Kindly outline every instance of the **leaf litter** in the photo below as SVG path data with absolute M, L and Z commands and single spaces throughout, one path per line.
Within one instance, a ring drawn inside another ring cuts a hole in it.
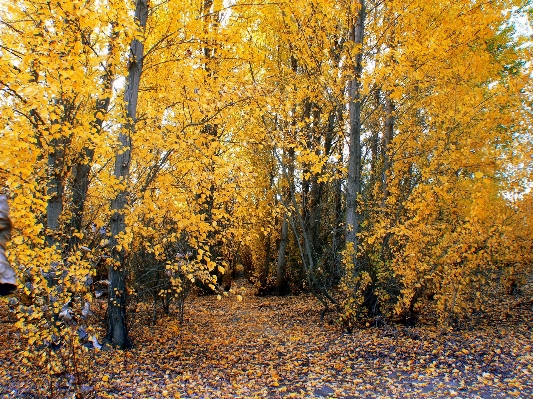
M 378 328 L 367 328 L 344 334 L 336 324 L 320 321 L 320 307 L 312 296 L 262 297 L 248 295 L 240 302 L 231 297 L 220 300 L 211 296 L 196 296 L 187 302 L 184 322 L 181 326 L 175 317 L 162 318 L 155 326 L 133 324 L 131 333 L 136 346 L 130 351 L 109 350 L 93 351 L 86 397 L 95 398 L 338 398 L 533 398 L 533 342 L 531 312 L 521 313 L 510 323 L 491 321 L 479 327 L 455 331 L 429 326 L 410 328 L 393 324 Z M 36 377 L 43 371 L 33 367 L 21 367 L 19 361 L 25 346 L 10 319 L 4 304 L 0 308 L 0 363 L 0 398 L 42 398 L 37 394 Z

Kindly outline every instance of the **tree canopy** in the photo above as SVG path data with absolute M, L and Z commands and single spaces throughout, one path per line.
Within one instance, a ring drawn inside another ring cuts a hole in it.
M 14 229 L 7 256 L 18 274 L 17 325 L 45 360 L 47 346 L 79 336 L 69 323 L 74 320 L 93 337 L 96 326 L 87 314 L 98 293 L 108 291 L 107 341 L 121 348 L 130 346 L 128 301 L 151 302 L 166 312 L 176 303 L 183 318 L 183 303 L 192 289 L 220 296 L 229 294 L 232 280 L 244 275 L 255 284 L 258 294 L 312 293 L 323 305 L 323 314 L 332 309 L 341 328 L 349 330 L 378 318 L 415 324 L 422 308 L 432 310 L 439 325 L 457 325 L 485 313 L 491 296 L 514 290 L 531 278 L 533 233 L 532 154 L 531 5 L 529 1 L 389 0 L 198 1 L 92 0 L 47 1 L 23 0 L 0 6 L 0 182 L 9 199 Z

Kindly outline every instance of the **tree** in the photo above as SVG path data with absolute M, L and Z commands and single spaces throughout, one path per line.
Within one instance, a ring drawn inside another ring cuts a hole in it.
M 124 213 L 127 203 L 128 192 L 124 189 L 120 189 L 111 205 L 112 214 L 110 222 L 112 255 L 113 261 L 109 267 L 108 329 L 107 338 L 113 344 L 121 348 L 127 348 L 131 345 L 126 324 L 126 290 L 125 249 L 119 244 L 118 237 L 126 232 L 125 217 Z M 133 38 L 131 45 L 131 50 L 124 96 L 126 125 L 119 130 L 118 135 L 119 146 L 115 161 L 114 175 L 118 182 L 123 184 L 127 181 L 129 174 L 131 159 L 132 136 L 134 135 L 137 116 L 137 109 L 141 75 L 143 71 L 144 45 L 138 38 Z M 134 17 L 141 31 L 146 27 L 148 15 L 148 3 L 144 0 L 136 0 Z
M 361 84 L 363 69 L 363 47 L 365 19 L 365 5 L 364 1 L 360 1 L 356 8 L 353 22 L 350 28 L 349 40 L 353 43 L 353 48 L 356 53 L 353 68 L 353 75 L 349 83 L 349 117 L 348 172 L 346 186 L 346 244 L 350 251 L 354 251 L 351 255 L 354 268 L 357 269 L 357 254 L 358 240 L 357 235 L 359 231 L 361 213 L 359 209 L 358 201 L 362 190 L 362 174 L 361 133 L 362 128 L 361 117 L 361 108 L 362 104 L 361 93 Z
M 108 341 L 127 348 L 126 297 L 128 291 L 141 300 L 147 297 L 168 313 L 173 299 L 182 304 L 193 283 L 219 294 L 231 287 L 231 273 L 242 265 L 264 292 L 307 289 L 340 311 L 348 327 L 365 318 L 381 315 L 414 323 L 422 304 L 435 308 L 442 323 L 452 323 L 483 309 L 485 289 L 501 288 L 514 276 L 530 273 L 531 195 L 531 96 L 529 39 L 513 31 L 510 14 L 521 12 L 527 1 L 340 1 L 245 2 L 195 1 L 147 3 L 138 1 L 134 11 L 125 2 L 107 1 L 39 4 L 28 0 L 19 7 L 1 7 L 0 63 L 1 177 L 6 182 L 15 228 L 7 252 L 20 280 L 20 326 L 35 345 L 60 335 L 62 343 L 74 335 L 65 322 L 57 329 L 54 321 L 64 309 L 78 315 L 92 297 L 92 280 L 110 279 Z

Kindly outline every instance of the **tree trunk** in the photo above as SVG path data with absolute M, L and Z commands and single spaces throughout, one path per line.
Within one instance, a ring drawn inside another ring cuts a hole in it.
M 78 235 L 72 234 L 82 230 L 83 216 L 89 183 L 89 176 L 91 169 L 95 151 L 91 146 L 85 146 L 80 153 L 82 157 L 73 168 L 72 193 L 72 198 L 71 219 L 70 228 L 71 228 L 68 245 L 68 252 L 72 252 L 79 243 L 80 239 Z M 99 116 L 106 114 L 108 110 L 112 93 L 113 73 L 113 67 L 111 63 L 111 55 L 110 57 L 103 77 L 104 83 L 104 92 L 102 98 L 96 99 L 96 105 L 95 120 L 93 124 L 97 132 L 101 132 L 103 124 L 103 117 Z M 109 53 L 112 54 L 113 50 L 113 40 L 117 37 L 113 27 L 113 33 L 109 45 Z
M 108 323 L 107 340 L 114 345 L 121 348 L 126 348 L 132 346 L 128 334 L 126 318 L 125 249 L 117 246 L 117 236 L 125 230 L 125 217 L 124 212 L 127 201 L 127 192 L 122 189 L 111 203 L 112 215 L 110 223 L 111 232 L 112 258 L 113 262 L 109 267 L 109 278 Z M 114 176 L 123 182 L 128 178 L 131 158 L 131 134 L 135 131 L 136 113 L 141 74 L 143 66 L 144 44 L 135 38 L 131 43 L 130 50 L 132 55 L 128 70 L 128 74 L 124 96 L 125 98 L 127 123 L 119 133 L 120 148 L 116 155 Z M 141 29 L 146 27 L 148 12 L 147 0 L 136 0 L 135 20 L 139 22 Z
M 268 277 L 270 268 L 271 248 L 271 235 L 269 232 L 265 237 L 265 258 L 262 271 L 260 277 L 260 288 L 265 293 L 270 290 L 267 286 L 268 282 Z
M 325 181 L 320 181 L 318 173 L 311 176 L 311 189 L 309 199 L 309 219 L 308 223 L 309 233 L 315 264 L 323 264 L 324 246 L 325 239 L 323 239 L 322 221 L 323 215 L 323 198 L 326 187 Z M 315 122 L 313 138 L 313 143 L 316 155 L 329 158 L 332 144 L 334 120 L 329 116 L 327 125 L 324 130 L 320 129 L 319 120 L 320 122 L 321 110 L 316 106 L 313 113 L 313 119 Z M 321 153 L 320 144 L 324 137 L 324 146 L 323 153 Z M 325 165 L 321 170 L 322 175 L 326 170 Z
M 62 178 L 62 173 L 64 158 L 64 139 L 52 139 L 51 144 L 52 151 L 48 156 L 48 167 L 50 178 L 47 187 L 47 194 L 49 198 L 47 202 L 47 220 L 46 243 L 48 247 L 58 247 L 55 249 L 60 249 L 59 230 L 59 220 L 63 207 L 63 196 L 64 188 Z
M 287 211 L 285 211 L 283 217 L 280 241 L 276 271 L 276 287 L 277 295 L 282 295 L 287 290 L 286 267 L 287 266 L 286 253 L 288 243 L 289 235 L 289 215 Z M 294 182 L 294 169 L 295 151 L 292 147 L 287 150 L 288 156 L 283 158 L 283 160 L 288 162 L 288 173 L 287 186 L 283 196 L 285 197 L 282 201 L 284 205 L 290 203 L 292 186 Z
M 389 150 L 390 144 L 393 138 L 394 120 L 393 111 L 394 113 L 394 107 L 391 99 L 388 93 L 385 96 L 385 132 L 384 132 L 382 149 L 383 157 L 383 165 L 382 188 L 382 207 L 384 208 L 386 204 L 386 201 L 389 195 L 388 177 L 388 173 L 390 168 L 390 159 Z
M 316 259 L 313 248 L 312 235 L 310 230 L 311 218 L 311 207 L 310 200 L 311 180 L 310 176 L 311 172 L 309 163 L 306 162 L 302 164 L 301 199 L 301 215 L 304 225 L 305 232 L 303 232 L 310 240 L 308 244 L 314 262 Z M 313 107 L 313 103 L 305 98 L 303 106 L 302 122 L 309 121 L 311 116 L 311 112 Z M 307 148 L 310 152 L 313 150 L 314 140 L 312 129 L 306 128 L 308 129 L 307 136 Z
M 382 190 L 382 201 L 381 205 L 383 214 L 387 214 L 387 200 L 390 194 L 389 191 L 389 181 L 388 181 L 391 164 L 389 152 L 390 143 L 392 142 L 394 133 L 394 107 L 388 92 L 385 97 L 385 130 L 383 138 L 382 150 L 383 156 Z M 383 264 L 385 264 L 390 253 L 389 244 L 391 233 L 387 232 L 382 240 L 381 255 L 381 260 Z
M 286 250 L 288 242 L 288 215 L 285 211 L 283 218 L 280 241 L 277 263 L 276 274 L 276 287 L 277 295 L 283 295 L 286 290 Z
M 357 270 L 357 257 L 355 256 L 358 245 L 358 241 L 357 234 L 359 229 L 361 214 L 357 203 L 361 192 L 361 96 L 360 91 L 361 87 L 362 67 L 362 48 L 364 30 L 365 10 L 364 0 L 360 0 L 360 8 L 357 14 L 355 23 L 352 27 L 350 33 L 350 39 L 354 44 L 358 50 L 354 67 L 354 75 L 349 84 L 349 139 L 348 170 L 346 200 L 346 245 L 352 247 L 354 252 L 353 257 L 354 266 Z
M 369 195 L 369 203 L 373 204 L 380 199 L 378 194 L 374 192 L 374 186 L 376 183 L 381 181 L 382 166 L 381 162 L 382 156 L 380 145 L 380 140 L 381 124 L 379 118 L 375 119 L 369 129 L 371 131 L 370 142 L 369 146 L 371 155 L 370 164 L 370 178 L 369 180 L 371 189 Z M 381 90 L 378 88 L 373 91 L 374 99 L 373 108 L 377 110 L 382 107 L 381 98 Z

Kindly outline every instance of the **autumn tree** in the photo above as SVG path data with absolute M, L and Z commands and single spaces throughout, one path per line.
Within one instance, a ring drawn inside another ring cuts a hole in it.
M 92 334 L 89 317 L 82 314 L 93 298 L 94 282 L 109 279 L 108 340 L 119 347 L 128 347 L 127 297 L 151 301 L 168 313 L 173 299 L 183 311 L 183 303 L 193 284 L 220 295 L 231 287 L 231 274 L 240 267 L 265 293 L 311 290 L 327 308 L 334 307 L 348 328 L 366 317 L 380 315 L 414 323 L 423 305 L 435 309 L 442 323 L 453 323 L 485 308 L 487 293 L 530 274 L 531 198 L 531 97 L 529 40 L 513 28 L 512 15 L 528 11 L 526 1 L 360 1 L 224 2 L 216 0 L 130 4 L 111 0 L 103 2 L 23 3 L 1 6 L 0 67 L 2 137 L 0 174 L 7 187 L 15 229 L 7 251 L 20 281 L 19 325 L 33 344 L 80 343 L 73 327 L 76 321 Z
M 125 249 L 118 242 L 118 237 L 122 234 L 126 233 L 125 216 L 123 212 L 127 204 L 127 191 L 125 190 L 129 174 L 131 159 L 132 136 L 134 136 L 137 113 L 137 107 L 141 75 L 143 71 L 144 45 L 139 39 L 134 38 L 131 43 L 127 78 L 124 92 L 125 114 L 125 125 L 119 128 L 118 138 L 119 144 L 115 160 L 114 175 L 119 184 L 125 184 L 124 188 L 119 189 L 116 197 L 111 204 L 112 217 L 110 221 L 112 256 L 113 262 L 109 267 L 109 273 L 108 328 L 107 337 L 111 343 L 125 349 L 131 345 L 128 335 L 126 323 L 126 293 Z M 141 31 L 146 28 L 148 13 L 148 5 L 145 0 L 136 1 L 134 17 Z
M 390 3 L 372 8 L 372 21 L 379 21 L 388 31 L 368 23 L 365 43 L 372 56 L 372 68 L 363 72 L 364 101 L 363 128 L 368 134 L 367 167 L 363 163 L 363 172 L 368 171 L 368 180 L 363 176 L 363 211 L 365 228 L 361 232 L 358 258 L 369 274 L 371 291 L 366 290 L 356 306 L 402 316 L 409 322 L 414 322 L 420 301 L 427 296 L 435 298 L 438 311 L 444 321 L 461 315 L 461 310 L 476 302 L 471 296 L 485 297 L 478 288 L 501 272 L 488 272 L 493 267 L 505 267 L 505 262 L 495 262 L 495 253 L 503 254 L 507 251 L 498 244 L 499 249 L 488 245 L 489 237 L 480 240 L 485 244 L 466 244 L 471 240 L 454 235 L 461 231 L 471 238 L 478 237 L 477 229 L 482 203 L 514 208 L 506 196 L 505 171 L 514 163 L 503 142 L 524 151 L 516 140 L 515 122 L 528 116 L 513 118 L 523 111 L 524 87 L 528 73 L 524 63 L 528 56 L 516 41 L 508 21 L 511 4 L 418 3 L 402 4 Z M 497 215 L 511 222 L 503 208 L 498 211 L 486 209 L 489 224 L 480 230 L 496 232 L 498 243 L 507 242 Z M 372 301 L 379 306 L 370 308 L 369 294 L 378 295 Z M 492 253 L 491 258 L 477 258 L 482 253 Z M 467 28 L 457 31 L 457 23 Z

